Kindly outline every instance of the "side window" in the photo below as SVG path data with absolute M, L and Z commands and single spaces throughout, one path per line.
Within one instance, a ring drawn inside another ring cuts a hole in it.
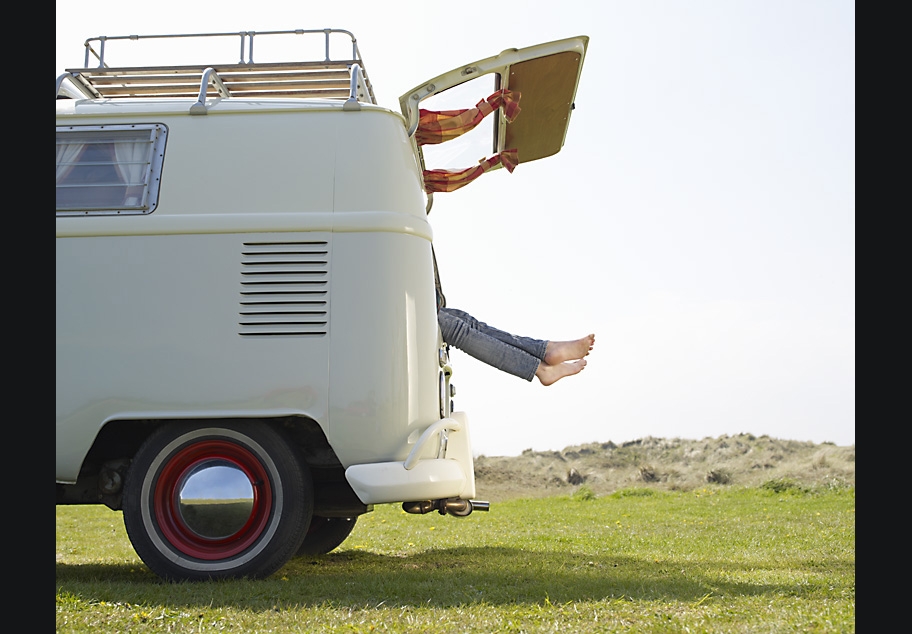
M 109 214 L 147 214 L 153 212 L 157 203 L 167 128 L 160 124 L 137 124 L 133 125 L 87 126 L 57 126 L 56 131 L 56 211 L 58 216 Z

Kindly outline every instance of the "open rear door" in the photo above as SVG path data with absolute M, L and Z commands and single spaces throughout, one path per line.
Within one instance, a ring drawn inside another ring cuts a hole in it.
M 516 165 L 552 156 L 560 151 L 564 144 L 589 37 L 579 36 L 520 49 L 508 49 L 498 55 L 454 69 L 421 84 L 400 97 L 400 106 L 408 122 L 410 136 L 416 135 L 419 145 L 440 143 L 452 137 L 429 141 L 425 129 L 438 128 L 458 118 L 467 121 L 472 128 L 476 126 L 490 134 L 490 147 L 497 158 L 488 167 L 481 161 L 484 172 L 493 167 L 505 166 L 512 171 Z M 422 105 L 441 93 L 468 83 L 472 82 L 480 85 L 476 91 L 467 93 L 459 110 L 428 111 Z M 449 191 L 453 189 L 428 189 L 428 191 Z M 475 81 L 487 75 L 488 82 Z M 483 127 L 479 123 L 481 118 L 488 119 Z M 442 124 L 439 120 L 450 118 Z

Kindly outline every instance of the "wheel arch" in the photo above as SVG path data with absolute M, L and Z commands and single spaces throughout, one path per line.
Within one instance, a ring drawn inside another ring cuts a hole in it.
M 76 484 L 57 484 L 56 501 L 58 505 L 81 504 L 103 504 L 114 510 L 122 509 L 122 485 L 131 461 L 145 440 L 158 428 L 176 422 L 189 422 L 217 426 L 221 423 L 243 420 L 252 424 L 260 423 L 280 429 L 291 440 L 295 452 L 311 471 L 316 496 L 315 511 L 324 516 L 339 517 L 350 517 L 370 511 L 372 507 L 362 504 L 345 479 L 343 467 L 319 423 L 310 417 L 301 415 L 282 415 L 284 416 L 247 418 L 233 417 L 167 418 L 145 419 L 113 419 L 103 425 L 83 460 Z

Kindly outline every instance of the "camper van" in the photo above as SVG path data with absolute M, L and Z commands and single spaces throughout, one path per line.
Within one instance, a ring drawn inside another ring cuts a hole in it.
M 490 505 L 477 499 L 468 416 L 453 409 L 454 369 L 436 320 L 440 293 L 429 216 L 434 197 L 469 184 L 491 169 L 512 168 L 559 153 L 564 143 L 588 40 L 585 35 L 504 52 L 442 74 L 403 93 L 397 110 L 379 106 L 355 37 L 346 30 L 287 31 L 100 37 L 86 40 L 82 66 L 65 70 L 56 81 L 56 504 L 102 504 L 121 511 L 132 546 L 152 571 L 169 581 L 269 576 L 295 556 L 327 553 L 343 543 L 360 516 L 379 504 L 399 504 L 410 513 L 438 512 L 463 518 Z M 427 146 L 453 142 L 468 131 L 485 133 L 490 157 L 463 170 L 426 165 Z M 426 107 L 436 95 L 480 79 L 478 94 L 461 108 L 436 111 Z M 194 53 L 186 64 L 168 55 L 138 64 L 133 48 L 153 44 L 156 57 L 171 46 Z M 293 61 L 254 59 L 267 42 L 280 40 Z

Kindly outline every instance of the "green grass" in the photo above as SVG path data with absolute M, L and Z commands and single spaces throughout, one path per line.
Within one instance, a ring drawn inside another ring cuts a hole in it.
M 810 490 L 778 486 L 753 489 L 708 488 L 688 493 L 633 489 L 598 498 L 588 493 L 567 497 L 497 503 L 489 513 L 475 513 L 469 518 L 406 515 L 398 506 L 382 506 L 361 518 L 349 539 L 336 552 L 317 558 L 298 558 L 266 580 L 175 584 L 164 583 L 147 570 L 129 546 L 120 514 L 101 507 L 57 507 L 57 632 L 771 632 L 855 632 L 855 489 Z

